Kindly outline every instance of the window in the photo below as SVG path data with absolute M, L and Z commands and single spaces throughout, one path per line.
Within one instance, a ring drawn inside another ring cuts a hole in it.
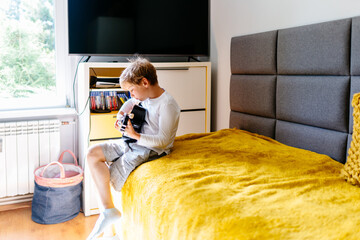
M 2 0 L 0 7 L 0 101 L 0 110 L 11 109 L 20 109 L 54 107 L 64 107 L 66 102 L 65 86 L 64 75 L 55 74 L 58 72 L 63 72 L 65 65 L 65 47 L 66 41 L 60 41 L 55 38 L 56 33 L 55 22 L 58 29 L 62 30 L 64 36 L 66 17 L 64 3 L 54 3 L 66 1 L 44 0 Z

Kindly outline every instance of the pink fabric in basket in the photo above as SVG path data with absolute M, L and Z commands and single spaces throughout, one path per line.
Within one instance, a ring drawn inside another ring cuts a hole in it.
M 65 178 L 67 178 L 75 176 L 81 173 L 74 171 L 65 171 Z M 59 173 L 55 175 L 54 178 L 60 178 L 60 173 Z

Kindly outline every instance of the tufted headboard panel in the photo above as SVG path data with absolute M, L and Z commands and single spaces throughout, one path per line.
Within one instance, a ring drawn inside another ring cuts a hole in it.
M 327 155 L 340 162 L 345 163 L 348 149 L 350 145 L 352 129 L 352 113 L 351 102 L 353 94 L 360 91 L 360 17 L 346 19 L 249 35 L 233 37 L 231 43 L 231 53 L 230 112 L 230 128 L 235 127 L 268 136 L 288 145 L 306 149 Z

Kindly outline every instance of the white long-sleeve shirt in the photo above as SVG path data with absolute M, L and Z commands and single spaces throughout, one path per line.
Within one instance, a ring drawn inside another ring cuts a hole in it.
M 140 140 L 136 143 L 155 151 L 159 154 L 164 152 L 168 155 L 173 144 L 178 126 L 180 114 L 180 108 L 172 96 L 168 93 L 165 90 L 160 97 L 152 99 L 149 98 L 141 102 L 142 105 L 146 110 L 145 122 L 142 128 L 140 135 Z M 131 98 L 120 108 L 118 115 L 121 111 L 127 113 L 131 112 L 134 105 L 139 103 L 139 101 L 135 99 Z

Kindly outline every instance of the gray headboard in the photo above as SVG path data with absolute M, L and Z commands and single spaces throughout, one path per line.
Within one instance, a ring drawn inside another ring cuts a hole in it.
M 233 37 L 231 43 L 231 53 L 230 114 L 230 128 L 235 127 L 268 136 L 288 145 L 306 149 L 325 154 L 342 163 L 346 161 L 347 150 L 350 144 L 352 131 L 352 111 L 351 102 L 353 94 L 360 91 L 360 17 L 346 19 L 243 36 Z

